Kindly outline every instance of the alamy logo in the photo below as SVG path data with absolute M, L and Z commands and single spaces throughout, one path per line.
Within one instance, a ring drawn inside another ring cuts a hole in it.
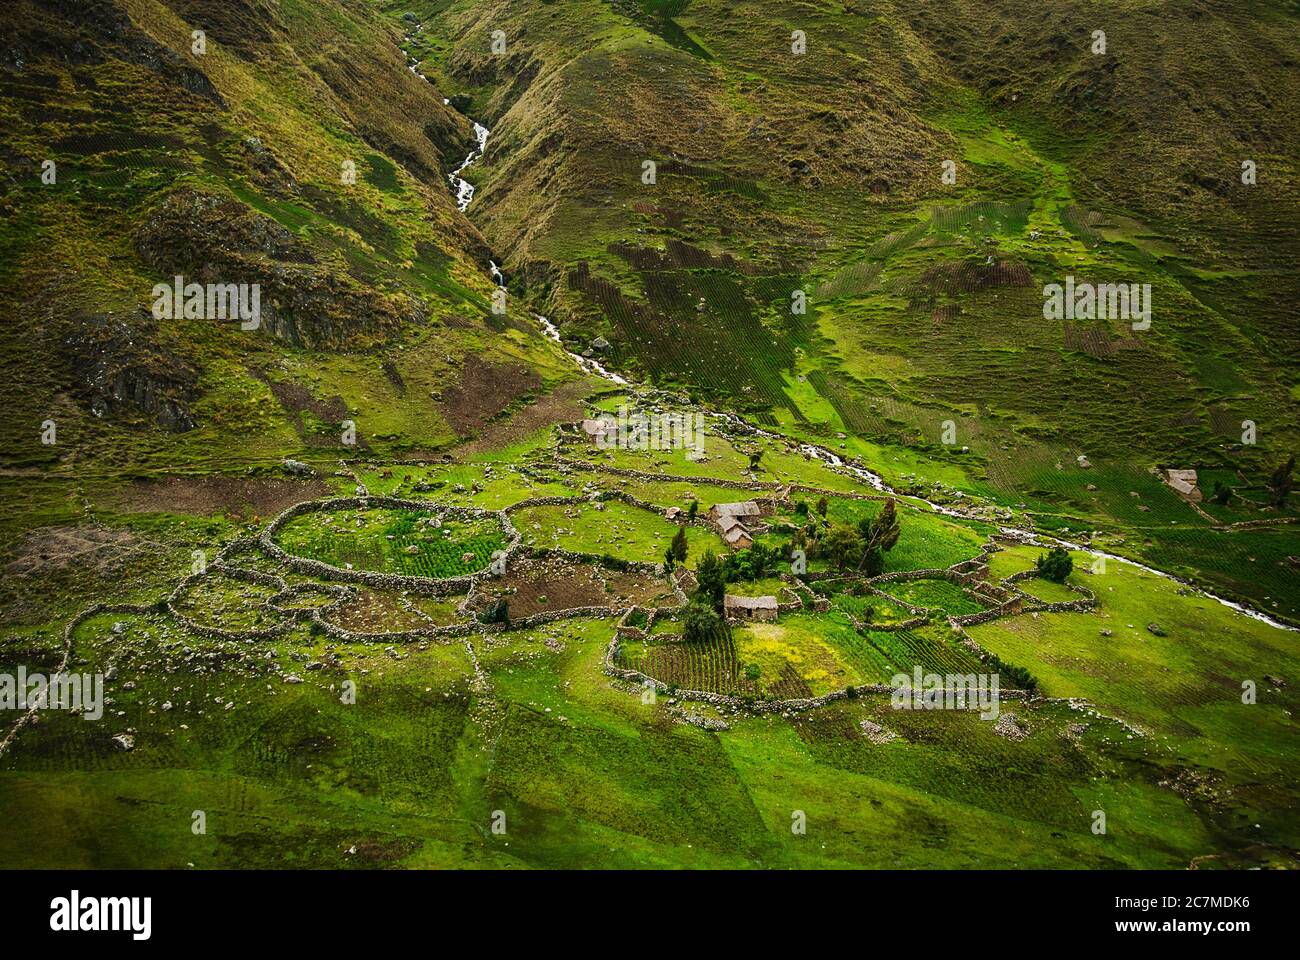
M 696 412 L 629 414 L 627 406 L 620 406 L 617 418 L 607 414 L 595 420 L 585 422 L 584 427 L 594 438 L 597 446 L 603 449 L 661 450 L 690 449 L 701 456 L 704 451 L 704 414 Z
M 0 672 L 0 709 L 8 710 L 47 709 L 82 712 L 85 720 L 99 720 L 103 715 L 103 675 L 56 673 L 51 678 L 42 673 L 28 674 L 25 666 L 20 666 L 16 675 Z
M 891 677 L 891 705 L 894 709 L 923 710 L 979 710 L 981 719 L 994 720 L 999 716 L 999 674 L 987 674 L 941 675 L 924 673 L 918 664 L 911 677 L 901 672 Z
M 1074 276 L 1068 276 L 1064 284 L 1048 284 L 1043 289 L 1044 302 L 1043 317 L 1049 320 L 1081 320 L 1108 319 L 1131 320 L 1134 331 L 1149 329 L 1151 318 L 1151 284 L 1076 283 Z
M 74 889 L 69 897 L 58 897 L 51 901 L 50 929 L 57 932 L 100 931 L 129 931 L 136 941 L 147 940 L 151 937 L 151 897 L 83 897 Z
M 222 284 L 193 282 L 186 284 L 182 275 L 176 275 L 172 286 L 161 282 L 153 287 L 151 295 L 153 299 L 152 314 L 155 319 L 239 319 L 241 329 L 248 331 L 259 329 L 260 323 L 260 284 L 232 283 Z

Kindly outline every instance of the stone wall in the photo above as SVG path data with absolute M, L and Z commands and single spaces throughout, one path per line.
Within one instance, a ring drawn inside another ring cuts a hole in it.
M 322 562 L 290 554 L 274 542 L 274 536 L 283 525 L 296 517 L 309 513 L 373 508 L 411 510 L 463 519 L 481 519 L 487 516 L 496 516 L 508 541 L 504 553 L 507 560 L 519 550 L 522 539 L 505 512 L 445 505 L 431 501 L 409 500 L 384 496 L 355 496 L 303 502 L 287 508 L 263 530 L 258 539 L 259 548 L 267 555 L 300 573 L 321 579 L 362 584 L 379 589 L 406 591 L 435 596 L 443 596 L 470 588 L 483 571 L 441 579 L 358 570 L 347 570 Z

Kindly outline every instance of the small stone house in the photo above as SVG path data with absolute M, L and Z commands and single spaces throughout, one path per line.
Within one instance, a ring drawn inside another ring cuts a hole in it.
M 1199 489 L 1197 471 L 1193 469 L 1167 469 L 1162 472 L 1163 479 L 1176 493 L 1191 501 L 1198 502 L 1202 500 L 1202 493 Z
M 616 422 L 611 419 L 593 419 L 589 418 L 582 421 L 582 432 L 598 444 L 611 442 L 617 438 L 618 427 Z
M 736 517 L 741 519 L 761 516 L 762 511 L 758 503 L 752 500 L 743 502 L 721 503 L 717 504 L 710 508 L 709 515 L 715 522 L 726 516 Z
M 759 504 L 751 501 L 715 504 L 709 511 L 709 516 L 715 523 L 728 546 L 734 549 L 744 549 L 752 546 L 753 540 L 750 525 L 758 521 L 762 514 Z
M 733 516 L 724 516 L 718 523 L 718 527 L 725 542 L 733 549 L 745 549 L 752 546 L 753 540 L 748 528 L 737 518 Z
M 724 599 L 724 615 L 731 620 L 737 620 L 776 621 L 778 616 L 778 600 L 772 596 L 753 597 L 726 595 Z

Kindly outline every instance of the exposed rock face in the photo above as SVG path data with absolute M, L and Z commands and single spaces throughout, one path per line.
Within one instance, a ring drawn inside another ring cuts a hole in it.
M 152 211 L 135 233 L 136 252 L 166 280 L 177 274 L 199 283 L 255 283 L 261 286 L 261 327 L 272 335 L 295 346 L 331 349 L 360 348 L 383 340 L 404 324 L 424 322 L 424 306 L 404 291 L 386 293 L 319 263 L 311 249 L 283 226 L 232 197 L 186 188 L 173 193 Z
M 14 15 L 15 34 L 0 52 L 0 62 L 11 69 L 21 69 L 25 64 L 53 55 L 67 62 L 78 64 L 95 64 L 114 57 L 149 70 L 168 83 L 208 100 L 223 110 L 227 105 L 208 77 L 179 54 L 157 42 L 135 24 L 125 10 L 106 0 L 47 0 L 34 6 L 41 8 L 39 16 L 29 16 L 30 10 Z M 50 29 L 49 17 L 64 21 L 69 29 L 65 35 Z
M 290 263 L 313 264 L 315 259 L 309 248 L 277 221 L 258 213 L 235 198 L 191 189 L 184 189 L 170 195 L 148 216 L 135 235 L 137 249 L 147 262 L 161 269 L 195 269 L 236 260 L 254 261 L 260 258 Z
M 195 427 L 196 423 L 187 405 L 196 396 L 197 370 L 173 351 L 156 349 L 156 328 L 151 316 L 142 312 L 134 317 L 94 314 L 77 317 L 62 344 L 64 359 L 72 376 L 73 392 L 99 417 L 145 419 L 170 432 L 183 432 Z

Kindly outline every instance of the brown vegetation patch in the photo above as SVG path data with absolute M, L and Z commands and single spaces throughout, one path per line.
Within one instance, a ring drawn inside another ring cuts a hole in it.
M 1032 275 L 1027 265 L 1022 262 L 1013 260 L 995 260 L 991 262 L 966 260 L 966 261 L 942 263 L 931 266 L 916 280 L 904 285 L 907 292 L 914 296 L 921 296 L 938 294 L 951 296 L 1001 287 L 1029 287 L 1033 285 Z
M 87 572 L 102 575 L 120 571 L 127 560 L 157 546 L 126 530 L 83 526 L 38 528 L 27 532 L 18 544 L 13 557 L 4 566 L 5 577 L 21 577 L 46 576 L 76 567 Z
M 329 618 L 334 623 L 349 630 L 368 633 L 386 633 L 422 629 L 430 626 L 429 622 L 403 607 L 396 592 L 382 590 L 363 590 L 340 606 Z
M 488 425 L 477 438 L 456 448 L 456 455 L 462 458 L 505 447 L 527 438 L 539 430 L 555 424 L 572 422 L 582 418 L 585 410 L 582 400 L 591 390 L 586 380 L 565 383 L 507 417 Z
M 516 619 L 541 613 L 590 606 L 628 607 L 634 604 L 646 606 L 675 603 L 666 583 L 645 574 L 611 571 L 592 564 L 542 559 L 521 559 L 511 564 L 505 576 L 482 584 L 473 604 L 479 611 L 498 598 L 508 600 L 510 617 Z
M 542 383 L 536 371 L 522 365 L 490 363 L 471 353 L 465 359 L 459 384 L 447 388 L 442 412 L 454 430 L 462 436 L 468 435 L 508 408 L 517 399 L 538 389 Z
M 1136 337 L 1113 339 L 1104 325 L 1095 323 L 1087 325 L 1081 324 L 1075 325 L 1067 321 L 1063 329 L 1063 341 L 1065 349 L 1088 354 L 1095 357 L 1106 357 L 1120 350 L 1137 349 L 1142 346 Z
M 199 478 L 170 477 L 160 480 L 136 480 L 115 506 L 128 512 L 156 512 L 161 511 L 201 515 L 221 513 L 263 517 L 275 515 L 293 504 L 326 496 L 330 490 L 321 478 L 301 479 L 219 477 Z

